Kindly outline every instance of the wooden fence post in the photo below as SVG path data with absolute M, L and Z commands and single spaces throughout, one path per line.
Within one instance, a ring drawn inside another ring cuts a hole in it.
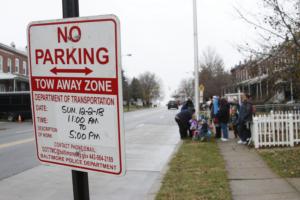
M 253 131 L 252 135 L 254 143 L 255 148 L 259 148 L 259 144 L 258 135 L 259 134 L 258 131 L 258 117 L 254 117 L 253 122 Z
M 294 147 L 294 122 L 293 115 L 294 114 L 290 113 L 288 118 L 289 130 L 289 138 L 290 146 L 293 147 Z

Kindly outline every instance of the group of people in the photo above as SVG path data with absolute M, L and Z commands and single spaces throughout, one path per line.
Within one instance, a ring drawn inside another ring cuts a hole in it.
M 194 140 L 198 139 L 202 141 L 206 139 L 210 139 L 211 133 L 209 126 L 208 121 L 206 117 L 202 115 L 197 119 L 196 115 L 195 114 L 195 110 L 194 105 L 191 99 L 190 98 L 182 105 L 181 110 L 175 117 L 175 121 L 176 121 L 179 127 L 179 131 L 181 139 L 186 139 L 184 138 L 190 137 Z
M 224 98 L 220 98 L 217 96 L 213 97 L 210 105 L 211 121 L 215 128 L 215 138 L 225 142 L 229 139 L 228 125 L 231 124 L 232 126 L 233 132 L 236 138 L 238 137 L 241 139 L 237 142 L 240 144 L 246 144 L 250 140 L 251 136 L 250 126 L 252 122 L 253 110 L 253 106 L 250 100 L 250 96 L 244 93 L 241 98 L 242 100 L 241 105 L 236 101 L 230 103 Z M 195 118 L 195 112 L 194 105 L 191 99 L 188 99 L 183 105 L 180 112 L 175 116 L 175 120 L 179 126 L 179 130 L 181 139 L 183 139 L 189 136 L 195 138 L 195 132 L 198 135 L 207 137 L 210 135 L 210 131 L 209 126 L 206 119 L 202 116 L 196 123 Z M 199 130 L 194 127 L 200 127 Z M 204 130 L 205 134 L 200 130 Z
M 241 97 L 242 101 L 240 105 L 236 100 L 230 103 L 224 98 L 219 99 L 217 96 L 214 96 L 211 105 L 211 116 L 213 123 L 215 127 L 215 137 L 224 141 L 228 141 L 229 136 L 228 133 L 228 124 L 232 125 L 233 132 L 236 138 L 238 137 L 241 139 L 237 142 L 240 144 L 247 144 L 251 137 L 251 133 L 250 126 L 252 122 L 253 110 L 253 106 L 250 100 L 250 95 L 244 93 Z

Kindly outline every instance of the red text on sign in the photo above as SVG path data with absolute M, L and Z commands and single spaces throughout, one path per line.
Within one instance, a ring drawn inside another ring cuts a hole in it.
M 63 64 L 99 64 L 104 65 L 108 63 L 109 61 L 109 53 L 108 49 L 104 47 L 101 47 L 96 49 L 94 48 L 86 49 L 88 48 L 83 48 L 61 49 L 36 49 L 35 52 L 35 58 L 36 64 L 56 64 L 54 65 Z
M 66 44 L 68 41 L 68 39 L 75 43 L 79 41 L 81 38 L 81 29 L 77 26 L 73 26 L 68 30 L 70 31 L 66 30 L 69 28 L 65 26 L 63 29 L 60 27 L 57 28 L 58 43 L 62 42 L 61 41 L 61 38 Z
M 32 77 L 32 89 L 36 91 L 45 91 L 68 92 L 83 93 L 106 94 L 116 94 L 118 89 L 117 85 L 117 81 L 116 79 L 106 78 L 90 79 L 92 78 L 87 79 L 79 78 L 65 78 L 67 77 L 62 78 L 58 77 L 57 78 L 51 77 L 53 78 L 47 77 Z

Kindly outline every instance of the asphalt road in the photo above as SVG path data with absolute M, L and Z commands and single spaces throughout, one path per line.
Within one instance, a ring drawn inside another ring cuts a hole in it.
M 39 163 L 35 155 L 35 147 L 33 135 L 33 130 L 31 122 L 16 123 L 0 122 L 0 180 L 9 177 L 27 170 L 39 165 Z M 125 113 L 124 118 L 125 132 L 131 130 L 135 129 L 140 128 L 146 125 L 175 125 L 174 118 L 175 114 L 179 111 L 175 110 L 168 110 L 164 107 L 161 108 L 149 109 Z

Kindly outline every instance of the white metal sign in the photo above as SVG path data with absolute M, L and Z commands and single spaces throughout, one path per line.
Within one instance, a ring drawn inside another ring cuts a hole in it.
M 30 23 L 28 27 L 28 55 L 30 62 L 30 74 L 31 94 L 33 117 L 38 159 L 42 162 L 48 164 L 61 165 L 77 169 L 101 172 L 110 174 L 121 175 L 125 174 L 124 138 L 123 129 L 122 86 L 120 62 L 120 42 L 119 21 L 114 15 L 88 17 L 36 22 Z

